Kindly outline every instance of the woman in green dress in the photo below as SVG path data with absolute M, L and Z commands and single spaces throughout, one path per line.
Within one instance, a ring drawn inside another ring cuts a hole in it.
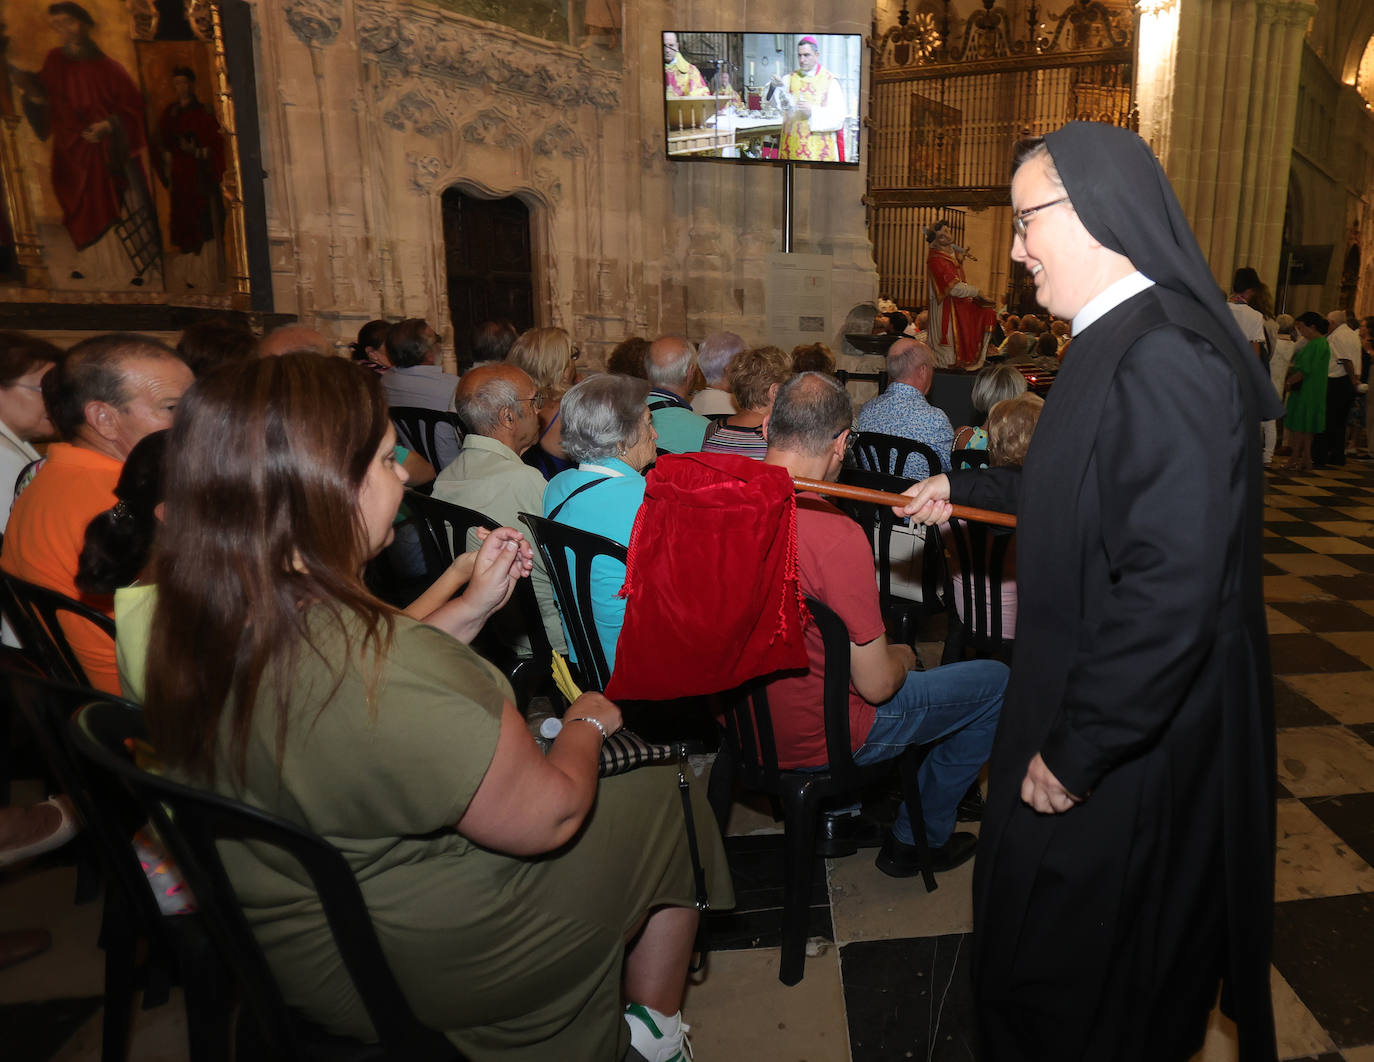
M 1294 354 L 1286 380 L 1288 394 L 1285 427 L 1290 439 L 1290 460 L 1286 467 L 1290 471 L 1308 471 L 1312 469 L 1312 443 L 1314 436 L 1325 429 L 1326 381 L 1331 351 L 1325 337 L 1329 327 L 1327 320 L 1319 313 L 1308 311 L 1296 319 L 1295 328 L 1307 342 Z
M 339 847 L 355 873 L 392 972 L 421 1021 L 444 1032 L 470 1059 L 603 1061 L 622 1058 L 631 1044 L 648 1059 L 675 1060 L 686 1050 L 680 1008 L 698 915 L 676 770 L 649 767 L 597 783 L 601 742 L 622 725 L 618 706 L 595 693 L 574 702 L 546 755 L 533 740 L 504 677 L 466 645 L 530 569 L 530 549 L 513 529 L 494 531 L 478 552 L 467 591 L 419 623 L 371 596 L 361 579 L 364 563 L 389 543 L 406 476 L 395 460 L 394 436 L 377 378 L 340 359 L 304 354 L 238 363 L 198 382 L 179 407 L 168 445 L 165 514 L 153 564 L 157 585 L 147 646 L 146 717 L 159 756 L 180 776 L 297 822 Z M 287 1002 L 332 1032 L 367 1041 L 374 1032 L 339 957 L 308 879 L 297 866 L 257 846 L 224 846 L 230 879 Z M 721 841 L 703 794 L 696 794 L 696 824 L 713 907 L 733 903 Z

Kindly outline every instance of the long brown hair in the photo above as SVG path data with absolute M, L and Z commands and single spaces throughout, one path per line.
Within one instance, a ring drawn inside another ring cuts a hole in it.
M 169 438 L 164 525 L 159 534 L 155 570 L 159 598 L 150 636 L 146 711 L 149 733 L 164 760 L 207 782 L 216 776 L 218 739 L 228 711 L 228 764 L 240 782 L 245 772 L 255 703 L 263 686 L 276 691 L 276 761 L 284 755 L 293 663 L 302 650 L 313 650 L 305 613 L 327 608 L 336 624 L 353 615 L 363 623 L 361 646 L 348 645 L 379 661 L 384 658 L 392 633 L 392 611 L 365 589 L 360 572 L 368 557 L 367 537 L 357 507 L 358 493 L 388 426 L 386 405 L 377 379 L 344 360 L 310 353 L 229 364 L 198 382 L 181 400 Z

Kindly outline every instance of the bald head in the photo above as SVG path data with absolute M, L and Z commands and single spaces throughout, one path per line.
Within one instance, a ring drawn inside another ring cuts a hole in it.
M 539 424 L 536 406 L 539 390 L 530 376 L 520 368 L 510 363 L 492 363 L 477 366 L 462 376 L 456 389 L 455 400 L 457 412 L 470 433 L 496 439 L 504 443 L 517 453 L 522 453 L 538 438 Z
M 925 394 L 933 383 L 933 354 L 929 347 L 921 341 L 909 338 L 901 338 L 889 347 L 886 360 L 887 373 L 891 380 L 913 386 Z
M 333 344 L 317 330 L 300 324 L 289 324 L 273 330 L 263 337 L 258 348 L 259 356 L 268 357 L 299 353 L 316 353 L 328 356 L 335 353 Z
M 661 336 L 651 344 L 645 359 L 646 375 L 653 386 L 674 392 L 685 398 L 695 362 L 695 349 L 683 336 Z

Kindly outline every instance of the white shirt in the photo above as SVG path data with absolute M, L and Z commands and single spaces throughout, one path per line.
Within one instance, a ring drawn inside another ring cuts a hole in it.
M 1155 282 L 1138 271 L 1134 271 L 1110 285 L 1087 302 L 1073 318 L 1071 335 L 1076 336 L 1120 304 L 1153 286 Z
M 1345 368 L 1338 363 L 1342 360 L 1349 361 L 1353 367 L 1358 367 L 1361 359 L 1360 341 L 1356 332 L 1351 329 L 1348 324 L 1343 324 L 1331 330 L 1327 337 L 1331 353 L 1328 369 L 1328 378 L 1338 378 L 1346 375 Z
M 1263 316 L 1260 312 L 1245 304 L 1227 301 L 1245 339 L 1249 342 L 1265 345 L 1266 340 Z

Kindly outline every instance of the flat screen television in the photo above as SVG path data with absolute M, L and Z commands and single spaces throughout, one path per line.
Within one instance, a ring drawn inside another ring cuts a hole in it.
M 671 30 L 663 32 L 666 153 L 672 160 L 725 159 L 748 163 L 801 162 L 820 165 L 858 166 L 860 156 L 859 117 L 863 40 L 858 34 L 714 32 Z

